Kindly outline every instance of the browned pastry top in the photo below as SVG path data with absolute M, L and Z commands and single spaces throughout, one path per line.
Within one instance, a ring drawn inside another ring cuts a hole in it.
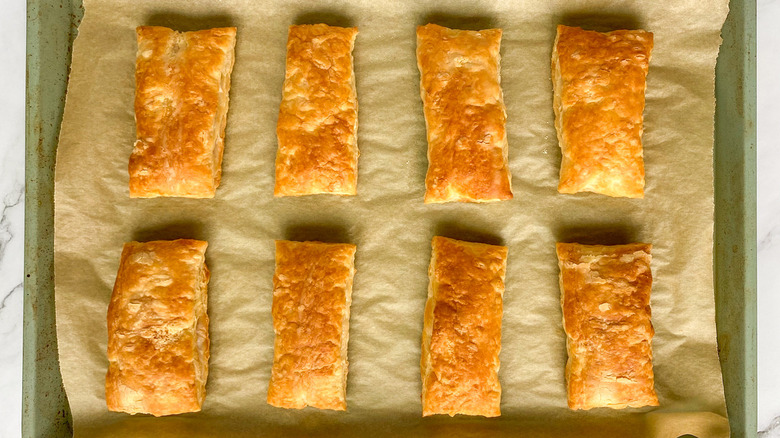
M 236 32 L 236 28 L 220 28 L 180 33 L 164 27 L 142 26 L 137 28 L 138 51 L 136 62 L 136 83 L 135 106 L 137 138 L 129 163 L 130 197 L 174 196 L 203 198 L 213 196 L 220 181 L 225 115 L 227 108 Z
M 289 30 L 285 80 L 277 127 L 279 146 L 276 161 L 276 179 L 274 195 L 279 196 L 294 196 L 321 193 L 352 195 L 356 193 L 358 150 L 356 141 L 357 119 L 357 102 L 353 70 L 352 51 L 358 28 L 345 28 L 316 24 L 291 26 Z
M 198 411 L 205 396 L 205 382 L 207 378 L 209 351 L 207 304 L 207 287 L 209 272 L 205 264 L 205 253 L 207 242 L 192 240 L 130 242 L 125 244 L 107 316 L 109 368 L 106 379 L 106 399 L 109 410 L 133 413 L 149 413 L 156 416 Z
M 425 203 L 456 201 L 485 202 L 512 198 L 511 181 L 508 166 L 506 133 L 505 129 L 506 117 L 500 81 L 500 55 L 501 29 L 474 31 L 455 30 L 432 24 L 417 27 L 417 55 L 421 78 L 421 91 L 427 127 L 429 168 L 426 178 Z
M 430 268 L 431 289 L 426 307 L 426 331 L 423 342 L 422 370 L 423 384 L 423 415 L 442 414 L 462 414 L 492 417 L 500 415 L 501 389 L 498 378 L 503 294 L 507 247 L 460 241 L 438 236 L 433 239 L 433 258 Z
M 654 389 L 651 342 L 654 332 L 651 322 L 650 298 L 652 278 L 650 244 L 634 244 L 610 246 L 557 243 L 557 249 L 561 271 L 562 300 L 564 327 L 568 337 L 569 360 L 566 369 L 569 403 L 571 409 L 589 409 L 595 407 L 624 408 L 659 405 Z
M 354 269 L 353 261 L 356 247 L 350 244 L 334 244 L 311 242 L 276 241 L 276 266 L 274 278 L 274 296 L 272 308 L 275 335 L 274 362 L 267 401 L 274 406 L 299 409 L 309 406 L 325 409 L 346 410 L 345 390 L 347 371 L 347 344 L 349 309 Z
M 604 33 L 560 25 L 553 53 L 553 78 L 556 94 L 554 105 L 557 117 L 556 124 L 563 154 L 559 192 L 564 193 L 590 191 L 608 195 L 641 198 L 644 192 L 644 169 L 642 145 L 643 113 L 645 102 L 646 77 L 653 43 L 653 34 L 642 30 L 620 30 Z

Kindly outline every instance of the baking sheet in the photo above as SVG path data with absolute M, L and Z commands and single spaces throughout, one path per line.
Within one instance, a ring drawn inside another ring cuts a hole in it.
M 427 5 L 413 2 L 187 2 L 128 2 L 90 0 L 76 41 L 55 179 L 55 261 L 57 317 L 61 367 L 77 436 L 211 435 L 282 436 L 289 434 L 468 436 L 483 432 L 509 436 L 521 431 L 528 436 L 728 436 L 728 428 L 715 337 L 712 273 L 712 151 L 714 66 L 727 3 L 691 1 L 660 5 L 616 1 L 535 3 L 451 2 Z M 203 412 L 159 419 L 106 412 L 104 398 L 106 330 L 105 315 L 123 241 L 181 237 L 209 240 L 207 260 L 213 273 L 209 301 L 212 347 L 207 398 Z M 135 135 L 132 108 L 136 25 L 165 25 L 183 30 L 229 25 L 239 27 L 221 187 L 215 200 L 128 199 L 126 166 Z M 656 33 L 649 78 L 645 121 L 646 199 L 613 199 L 591 194 L 567 196 L 555 192 L 560 158 L 553 123 L 549 59 L 556 24 L 563 22 L 599 29 L 641 27 Z M 565 337 L 562 330 L 554 243 L 558 240 L 606 243 L 641 241 L 654 243 L 653 319 L 656 385 L 663 407 L 652 410 L 568 412 L 564 383 Z M 515 200 L 492 204 L 422 205 L 426 145 L 415 53 L 414 25 L 429 22 L 463 28 L 503 27 L 502 72 Z M 420 419 L 419 349 L 431 237 L 436 234 L 509 246 L 501 361 L 502 417 L 496 419 L 435 417 Z M 308 22 L 359 26 L 354 60 L 360 109 L 358 197 L 272 198 L 275 149 L 275 125 L 283 78 L 287 25 Z M 265 398 L 273 354 L 272 305 L 273 239 L 348 241 L 358 245 L 349 348 L 348 412 L 288 411 L 267 406 Z

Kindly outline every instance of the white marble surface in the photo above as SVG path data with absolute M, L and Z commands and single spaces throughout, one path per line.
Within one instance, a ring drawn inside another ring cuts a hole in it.
M 24 226 L 24 188 L 25 48 L 25 0 L 0 0 L 0 57 L 3 61 L 0 71 L 0 419 L 0 437 L 16 437 L 21 435 L 21 399 L 23 272 Z
M 771 429 L 761 437 L 780 437 L 780 419 L 772 420 L 780 414 L 780 319 L 780 268 L 780 187 L 780 148 L 778 142 L 780 138 L 780 74 L 780 1 L 776 0 L 759 0 L 757 5 L 758 27 L 758 97 L 757 101 L 758 119 L 757 179 L 758 207 L 757 222 L 758 256 L 758 374 L 759 381 L 758 429 Z
M 23 246 L 24 201 L 23 197 L 24 177 L 25 0 L 0 0 L 0 59 L 4 60 L 0 72 L 0 419 L 0 437 L 18 437 L 21 433 L 21 382 Z M 759 274 L 758 306 L 759 310 L 759 398 L 758 423 L 762 438 L 780 437 L 780 400 L 780 285 L 780 176 L 780 101 L 780 4 L 780 0 L 758 0 L 758 242 Z

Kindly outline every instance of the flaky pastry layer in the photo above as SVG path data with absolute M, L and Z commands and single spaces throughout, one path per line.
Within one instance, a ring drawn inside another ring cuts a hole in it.
M 268 404 L 284 408 L 301 409 L 307 406 L 323 409 L 346 410 L 346 384 L 348 369 L 347 351 L 349 331 L 349 318 L 354 270 L 354 258 L 356 247 L 350 244 L 333 244 L 313 242 L 276 241 L 276 261 L 272 310 L 275 335 L 273 368 L 267 398 Z
M 476 31 L 455 30 L 432 24 L 417 27 L 417 59 L 421 77 L 421 92 L 427 129 L 429 167 L 426 177 L 425 203 L 437 203 L 454 201 L 483 202 L 512 199 L 511 176 L 508 166 L 508 147 L 505 128 L 506 114 L 500 82 L 500 56 L 501 28 Z
M 599 407 L 619 409 L 630 407 L 655 406 L 659 404 L 654 388 L 651 342 L 654 332 L 651 322 L 650 296 L 652 279 L 651 268 L 651 245 L 642 243 L 612 246 L 569 243 L 557 243 L 560 271 L 561 298 L 564 327 L 567 337 L 568 361 L 566 367 L 568 404 L 571 409 L 589 409 Z
M 432 242 L 432 257 L 429 269 L 429 292 L 425 310 L 421 365 L 423 416 L 438 414 L 454 415 L 459 414 L 492 417 L 500 416 L 501 387 L 498 378 L 504 284 L 507 253 L 507 247 L 462 241 L 436 236 Z
M 278 150 L 276 159 L 275 196 L 298 196 L 324 193 L 342 195 L 356 195 L 359 150 L 357 144 L 357 102 L 352 53 L 358 28 L 345 28 L 316 24 L 293 26 L 289 28 L 285 79 L 277 126 Z
M 653 34 L 642 30 L 620 30 L 604 33 L 559 25 L 552 55 L 552 76 L 554 92 L 554 107 L 559 144 L 562 151 L 562 159 L 558 191 L 562 193 L 593 192 L 616 197 L 643 198 L 645 179 L 642 140 L 646 80 L 653 43 Z
M 230 77 L 234 62 L 236 28 L 219 28 L 190 32 L 179 32 L 163 27 L 143 26 L 137 28 L 137 41 L 135 111 L 137 137 L 129 163 L 129 196 L 143 198 L 165 196 L 174 197 L 213 198 L 220 183 L 225 130 L 229 99 Z
M 205 397 L 205 386 L 208 374 L 209 345 L 207 305 L 207 288 L 210 274 L 204 260 L 207 242 L 194 240 L 174 240 L 176 241 L 130 242 L 125 244 L 107 316 L 109 366 L 106 378 L 106 402 L 109 410 L 133 414 L 146 413 L 158 416 L 199 411 Z

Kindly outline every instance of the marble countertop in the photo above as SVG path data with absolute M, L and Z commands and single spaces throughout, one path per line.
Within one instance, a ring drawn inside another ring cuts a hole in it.
M 0 347 L 0 411 L 3 419 L 0 423 L 0 437 L 21 437 L 22 308 L 23 300 L 24 163 L 25 35 L 25 0 L 5 0 L 0 18 L 0 57 L 5 61 L 0 73 Z M 780 319 L 774 314 L 780 310 L 780 268 L 780 206 L 780 151 L 776 140 L 780 137 L 780 81 L 780 56 L 775 48 L 780 46 L 780 0 L 758 0 L 758 242 L 759 394 L 758 423 L 762 438 L 780 437 L 780 335 Z
M 21 437 L 22 326 L 23 290 L 24 212 L 25 154 L 24 150 L 25 120 L 25 35 L 26 13 L 25 0 L 7 0 L 2 3 L 3 11 L 0 15 L 0 59 L 4 60 L 0 72 L 0 395 L 0 418 L 0 437 Z

